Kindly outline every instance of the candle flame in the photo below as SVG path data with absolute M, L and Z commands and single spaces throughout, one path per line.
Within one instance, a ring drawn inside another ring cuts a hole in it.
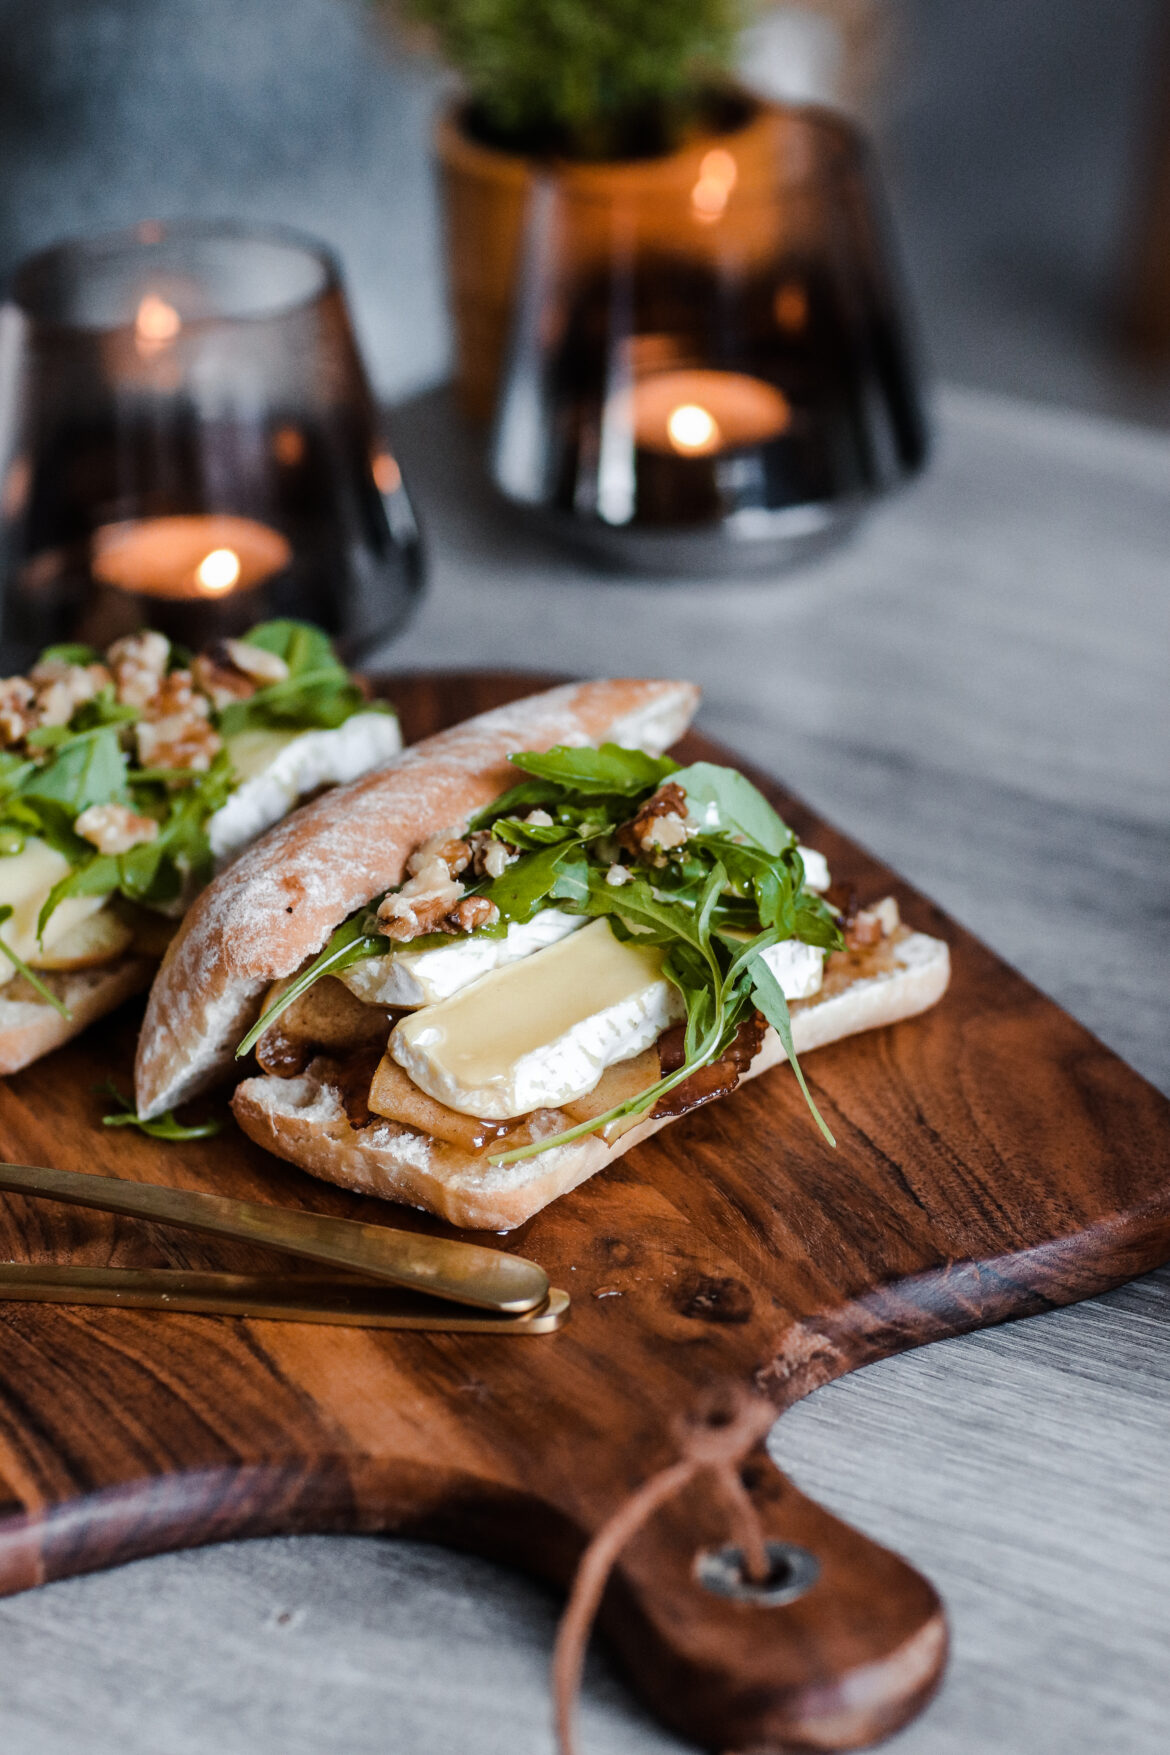
M 173 340 L 181 330 L 182 322 L 177 310 L 165 300 L 153 294 L 146 294 L 138 306 L 135 321 L 135 329 L 138 340 L 153 344 L 162 344 Z
M 710 223 L 721 216 L 738 178 L 738 165 L 733 155 L 720 147 L 707 152 L 700 161 L 699 176 L 692 190 L 691 198 L 694 214 L 702 223 Z
M 375 483 L 381 493 L 388 496 L 396 492 L 401 486 L 401 473 L 395 458 L 388 451 L 376 455 L 372 461 L 372 472 Z
M 678 404 L 667 418 L 667 434 L 676 451 L 685 454 L 703 454 L 718 448 L 721 441 L 719 425 L 709 411 L 697 403 Z
M 196 568 L 195 575 L 197 584 L 201 591 L 209 595 L 218 595 L 230 590 L 239 580 L 241 569 L 240 557 L 232 548 L 219 548 L 209 552 Z

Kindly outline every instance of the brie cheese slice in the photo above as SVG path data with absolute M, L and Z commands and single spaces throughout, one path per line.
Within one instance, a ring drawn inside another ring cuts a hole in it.
M 538 912 L 527 922 L 510 922 L 506 934 L 499 937 L 475 935 L 453 939 L 442 945 L 414 952 L 406 947 L 385 956 L 363 960 L 338 977 L 364 1004 L 410 1009 L 444 1001 L 493 970 L 524 959 L 587 925 L 586 918 L 569 915 L 552 907 Z
M 662 974 L 663 949 L 618 940 L 603 919 L 532 955 L 491 972 L 450 999 L 415 1012 L 400 1021 L 389 1038 L 389 1052 L 424 1092 L 453 1109 L 485 1119 L 503 1120 L 542 1108 L 554 1108 L 591 1090 L 608 1066 L 639 1054 L 686 1013 L 681 994 Z
M 221 866 L 282 818 L 304 797 L 324 786 L 346 782 L 388 763 L 403 748 L 398 720 L 391 714 L 359 712 L 334 729 L 300 732 L 248 731 L 227 739 L 227 747 L 240 784 L 224 804 L 208 821 L 207 830 L 214 856 Z

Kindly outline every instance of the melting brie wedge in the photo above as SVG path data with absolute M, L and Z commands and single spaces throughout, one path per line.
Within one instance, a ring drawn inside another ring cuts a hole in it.
M 30 837 L 20 852 L 0 857 L 0 904 L 12 907 L 13 913 L 0 927 L 0 937 L 25 963 L 36 963 L 42 950 L 50 953 L 76 926 L 103 908 L 109 896 L 67 898 L 58 905 L 46 926 L 43 947 L 38 940 L 36 930 L 39 913 L 54 885 L 70 872 L 70 863 L 63 855 L 35 837 Z M 13 964 L 0 954 L 0 986 L 8 982 L 17 974 Z
M 510 922 L 506 934 L 496 937 L 477 934 L 417 952 L 404 948 L 387 955 L 363 960 L 338 977 L 364 1004 L 402 1008 L 413 1008 L 442 1002 L 492 971 L 528 957 L 587 925 L 584 916 L 570 916 L 560 909 L 550 908 L 540 911 L 526 922 Z
M 560 1105 L 591 1090 L 608 1066 L 639 1054 L 686 1014 L 681 994 L 662 974 L 663 949 L 618 941 L 605 920 L 597 920 L 559 942 L 485 976 L 446 1001 L 421 1009 L 399 1022 L 390 1037 L 389 1052 L 424 1092 L 455 1110 L 485 1119 L 501 1120 Z
M 323 786 L 347 782 L 388 763 L 403 747 L 397 719 L 389 713 L 359 712 L 334 729 L 294 732 L 257 730 L 239 733 L 227 740 L 229 755 L 241 783 L 208 822 L 207 831 L 214 856 L 221 865 L 290 812 L 300 800 Z

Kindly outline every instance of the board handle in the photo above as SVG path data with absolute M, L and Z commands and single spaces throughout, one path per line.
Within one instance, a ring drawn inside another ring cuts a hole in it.
M 891 1733 L 918 1711 L 936 1686 L 946 1660 L 947 1632 L 943 1608 L 932 1586 L 903 1560 L 826 1512 L 780 1475 L 761 1444 L 740 1469 L 761 1525 L 773 1568 L 764 1585 L 751 1586 L 729 1537 L 728 1505 L 709 1474 L 699 1475 L 653 1516 L 622 1553 L 611 1576 L 598 1620 L 635 1686 L 661 1718 L 689 1740 L 714 1750 L 843 1749 L 863 1747 Z

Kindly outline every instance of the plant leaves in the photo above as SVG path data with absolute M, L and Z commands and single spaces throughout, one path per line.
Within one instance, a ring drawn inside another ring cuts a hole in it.
M 51 990 L 38 974 L 29 967 L 6 942 L 0 933 L 0 951 L 16 970 L 51 1007 L 67 1021 L 72 1021 L 72 1014 L 68 1008 Z M 12 915 L 14 911 L 11 905 L 5 904 L 0 907 L 0 925 L 4 924 Z
M 810 1112 L 828 1143 L 835 1147 L 836 1141 L 820 1113 L 809 1090 L 794 1048 L 788 1004 L 779 981 L 764 960 L 761 951 L 753 946 L 748 961 L 753 993 L 759 1008 L 780 1037 L 787 1057 Z
M 528 752 L 512 755 L 509 759 L 514 765 L 539 778 L 557 782 L 561 787 L 585 797 L 610 796 L 633 797 L 641 793 L 654 790 L 677 771 L 677 764 L 667 757 L 653 757 L 641 751 L 607 743 L 599 748 L 556 746 L 546 752 Z
M 167 1110 L 162 1117 L 147 1120 L 139 1116 L 134 1105 L 122 1095 L 111 1080 L 97 1087 L 98 1092 L 113 1099 L 119 1107 L 113 1112 L 102 1117 L 104 1127 L 136 1127 L 144 1134 L 152 1138 L 172 1143 L 213 1137 L 222 1131 L 223 1122 L 216 1117 L 197 1124 L 183 1124 L 178 1121 L 173 1109 Z
M 243 637 L 244 642 L 280 657 L 289 669 L 288 678 L 259 689 L 249 699 L 228 703 L 216 716 L 217 727 L 225 738 L 249 729 L 334 729 L 359 710 L 379 711 L 379 705 L 368 703 L 337 655 L 327 634 L 309 623 L 283 618 L 258 625 Z
M 105 803 L 125 798 L 127 762 L 115 727 L 103 726 L 73 736 L 61 746 L 45 766 L 34 770 L 20 785 L 21 796 L 34 801 L 42 800 L 65 805 L 74 818 L 91 805 Z
M 390 942 L 382 935 L 370 935 L 364 930 L 368 912 L 364 911 L 339 925 L 320 953 L 291 983 L 272 1005 L 263 1012 L 236 1049 L 236 1059 L 242 1058 L 251 1050 L 264 1032 L 293 1002 L 324 976 L 338 974 L 354 964 L 373 956 L 387 954 Z
M 756 787 L 736 770 L 710 763 L 700 762 L 674 772 L 672 779 L 687 793 L 689 821 L 701 831 L 744 835 L 771 856 L 778 856 L 796 845 L 795 836 Z

